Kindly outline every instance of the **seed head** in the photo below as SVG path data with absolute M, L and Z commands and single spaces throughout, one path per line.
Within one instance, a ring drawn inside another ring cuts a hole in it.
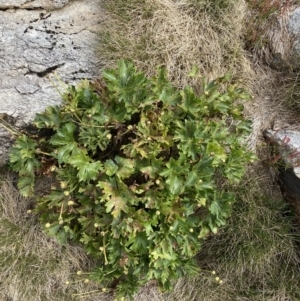
M 50 171 L 52 171 L 52 172 L 56 170 L 56 166 L 54 164 L 52 167 L 51 165 Z
M 77 271 L 77 274 L 78 276 L 82 274 L 82 271 L 78 270 L 80 271 Z
M 63 219 L 59 220 L 59 224 L 61 225 L 65 222 L 62 220 Z
M 51 224 L 50 223 L 46 223 L 45 226 L 46 228 L 50 228 Z
M 65 284 L 68 285 L 71 283 L 68 281 L 66 281 Z
M 158 209 L 156 212 L 156 215 L 160 215 L 160 211 Z
M 219 279 L 221 278 L 217 277 L 214 279 L 218 282 L 221 280 Z
M 191 229 L 190 227 L 189 232 L 193 233 L 194 231 L 192 227 Z
M 84 283 L 88 283 L 89 281 L 89 279 L 85 279 L 84 282 Z
M 69 200 L 67 204 L 70 206 L 74 205 L 75 204 L 74 201 L 70 200 L 70 202 Z
M 210 272 L 214 275 L 216 274 L 216 271 L 212 270 L 214 271 Z
M 64 191 L 64 195 L 67 196 L 69 196 L 70 192 L 69 194 L 69 191 L 65 190 L 67 191 Z
M 31 214 L 32 212 L 32 210 L 27 210 L 27 214 Z
M 100 225 L 97 223 L 95 223 L 94 226 L 96 228 Z
M 99 250 L 103 252 L 104 251 L 104 247 L 99 247 Z
M 160 184 L 160 180 L 158 179 L 154 182 L 158 185 Z
M 112 136 L 109 132 L 106 136 L 106 138 L 110 140 L 112 137 Z
M 102 292 L 106 292 L 107 290 L 107 288 L 102 288 Z
M 60 182 L 60 186 L 63 190 L 64 189 L 67 187 L 67 182 L 63 181 Z

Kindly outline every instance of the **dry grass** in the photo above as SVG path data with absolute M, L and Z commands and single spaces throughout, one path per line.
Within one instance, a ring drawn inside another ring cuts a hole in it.
M 154 74 L 158 65 L 164 65 L 168 72 L 173 83 L 180 87 L 191 83 L 191 79 L 187 75 L 193 66 L 197 66 L 201 75 L 205 75 L 209 79 L 215 78 L 229 72 L 238 77 L 243 64 L 247 64 L 247 60 L 243 55 L 243 44 L 240 38 L 246 6 L 242 1 L 222 1 L 227 4 L 223 10 L 215 10 L 211 1 L 195 1 L 183 0 L 179 1 L 165 0 L 132 0 L 125 3 L 121 0 L 105 0 L 104 5 L 108 12 L 106 26 L 100 36 L 102 43 L 99 50 L 102 61 L 106 67 L 115 66 L 117 60 L 123 58 L 133 60 L 136 65 L 148 74 Z M 207 13 L 209 9 L 219 14 L 217 18 Z
M 8 174 L 2 176 L 0 191 L 0 301 L 40 301 L 58 301 L 77 300 L 77 298 L 71 298 L 72 294 L 84 293 L 98 288 L 92 284 L 84 284 L 82 280 L 74 285 L 65 285 L 66 281 L 78 280 L 81 279 L 75 275 L 78 270 L 88 271 L 95 263 L 88 257 L 80 246 L 76 246 L 68 245 L 63 247 L 42 233 L 35 215 L 26 213 L 28 209 L 32 208 L 33 203 L 32 199 L 22 198 L 14 186 L 13 176 Z M 100 299 L 96 296 L 85 300 L 109 300 L 105 297 Z
M 282 1 L 280 0 L 265 0 L 261 1 L 253 0 L 246 0 L 249 8 L 245 20 L 246 25 L 247 25 L 245 33 L 247 41 L 247 49 L 251 51 L 256 61 L 260 60 L 268 64 L 271 63 L 274 54 L 280 53 L 284 59 L 290 54 L 290 52 L 292 41 L 287 30 L 287 24 L 289 12 L 293 10 L 295 1 L 291 0 Z

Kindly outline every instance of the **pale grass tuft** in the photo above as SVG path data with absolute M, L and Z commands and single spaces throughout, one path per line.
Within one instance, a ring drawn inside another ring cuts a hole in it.
M 240 72 L 241 61 L 247 60 L 242 54 L 242 42 L 240 37 L 243 26 L 242 25 L 246 7 L 243 1 L 238 1 L 233 5 L 221 12 L 217 20 L 205 11 L 201 3 L 206 1 L 194 1 L 197 5 L 187 0 L 176 1 L 168 0 L 144 0 L 128 1 L 135 3 L 134 8 L 128 8 L 125 16 L 126 5 L 120 1 L 106 0 L 105 5 L 108 14 L 105 28 L 102 33 L 102 44 L 99 51 L 103 64 L 110 67 L 115 65 L 118 59 L 125 58 L 133 60 L 136 65 L 147 73 L 153 75 L 158 65 L 164 65 L 168 72 L 173 83 L 180 87 L 194 82 L 186 75 L 191 71 L 193 66 L 198 66 L 201 75 L 205 75 L 209 80 L 230 72 L 235 76 Z M 122 11 L 118 6 L 124 6 Z

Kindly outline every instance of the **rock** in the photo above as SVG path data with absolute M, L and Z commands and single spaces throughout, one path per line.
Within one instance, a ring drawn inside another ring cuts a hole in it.
M 286 168 L 291 168 L 296 176 L 300 178 L 300 132 L 296 131 L 288 130 L 280 130 L 276 131 L 272 130 L 267 130 L 265 133 L 266 138 L 268 139 L 271 144 L 275 146 L 275 150 L 274 157 L 270 159 L 277 163 L 283 162 Z
M 0 8 L 1 10 L 10 9 L 17 9 L 15 8 L 21 9 L 19 8 L 28 9 L 41 9 L 41 8 L 49 10 L 49 9 L 53 9 L 60 8 L 64 6 L 70 2 L 69 0 L 0 0 Z
M 276 131 L 270 130 L 266 130 L 265 135 L 272 146 L 273 144 L 275 152 L 271 155 L 273 155 L 270 160 L 271 163 L 278 163 L 278 172 L 279 170 L 278 178 L 278 182 L 281 188 L 282 194 L 286 201 L 288 201 L 295 211 L 295 217 L 296 221 L 300 224 L 300 132 L 296 131 L 286 130 L 280 130 Z
M 262 34 L 262 38 L 269 42 L 263 49 L 261 52 L 263 59 L 271 68 L 281 72 L 300 72 L 300 7 L 296 7 L 289 3 L 284 3 L 280 11 L 278 11 L 272 15 L 271 22 L 267 25 L 265 30 Z
M 300 226 L 300 180 L 295 174 L 293 170 L 294 169 L 280 169 L 278 178 L 281 189 L 283 196 L 290 204 L 294 209 L 295 211 L 295 216 L 298 223 Z
M 297 7 L 290 13 L 287 26 L 289 34 L 290 34 L 293 40 L 293 49 L 292 49 L 295 56 L 297 56 L 298 60 L 300 57 L 300 7 Z
M 73 84 L 83 78 L 91 79 L 99 77 L 99 71 L 102 65 L 97 57 L 98 30 L 101 23 L 101 11 L 98 0 L 0 0 L 0 68 L 1 72 L 0 85 L 0 124 L 2 115 L 8 116 L 11 127 L 21 127 L 31 122 L 37 112 L 41 112 L 49 105 L 59 104 L 62 100 L 58 90 L 64 89 L 61 85 L 53 76 L 54 72 L 57 73 L 62 82 Z M 11 142 L 10 133 L 0 126 L 0 165 L 5 159 Z M 53 87 L 53 81 L 59 86 Z

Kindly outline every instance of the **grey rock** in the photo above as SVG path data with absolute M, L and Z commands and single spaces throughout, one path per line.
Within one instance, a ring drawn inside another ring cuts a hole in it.
M 300 7 L 296 7 L 289 15 L 289 16 L 287 24 L 288 35 L 289 33 L 291 43 L 291 47 L 289 60 L 289 64 L 297 71 L 299 71 L 300 65 Z
M 274 157 L 270 159 L 273 163 L 278 162 L 282 163 L 278 165 L 278 182 L 280 186 L 283 196 L 288 203 L 294 208 L 296 221 L 300 224 L 300 131 L 282 130 L 275 131 L 271 130 L 266 130 L 265 135 L 271 144 L 275 146 L 275 150 Z
M 264 135 L 269 139 L 270 143 L 274 145 L 276 149 L 276 153 L 278 161 L 281 160 L 285 163 L 286 167 L 292 169 L 295 175 L 300 179 L 300 132 L 296 131 L 288 130 L 280 130 L 276 131 L 272 130 L 267 130 Z
M 11 117 L 7 120 L 13 121 L 12 127 L 21 127 L 30 123 L 33 119 L 36 113 L 43 111 L 47 106 L 61 103 L 61 96 L 58 91 L 63 89 L 53 75 L 54 71 L 63 82 L 74 84 L 83 78 L 92 79 L 99 77 L 99 71 L 101 67 L 101 63 L 97 57 L 98 31 L 102 21 L 100 4 L 100 0 L 0 0 L 0 68 L 1 72 L 0 85 L 0 124 L 2 114 Z M 0 164 L 6 156 L 12 140 L 11 134 L 0 125 Z M 59 86 L 53 86 L 53 82 Z
M 12 9 L 17 8 L 32 9 L 39 8 L 48 9 L 53 9 L 60 8 L 68 4 L 69 0 L 0 0 L 0 9 Z

